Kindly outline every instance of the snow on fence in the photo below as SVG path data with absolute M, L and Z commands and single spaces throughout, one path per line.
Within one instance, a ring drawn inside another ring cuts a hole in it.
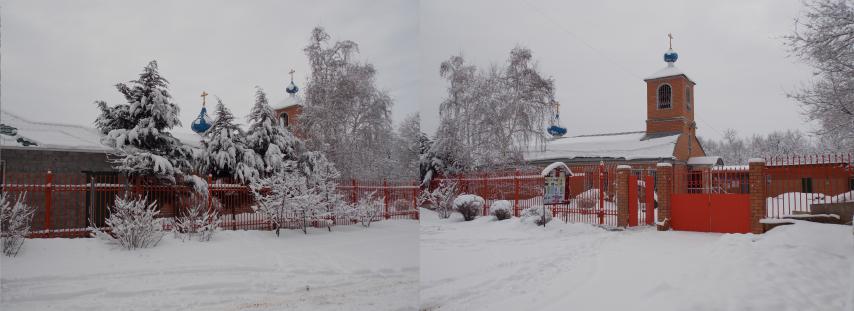
M 821 205 L 825 206 L 840 203 L 854 203 L 854 158 L 849 154 L 838 154 L 836 155 L 778 156 L 766 158 L 765 180 L 766 184 L 766 213 L 768 218 L 783 218 L 814 213 L 813 209 L 817 206 Z
M 149 178 L 128 178 L 118 174 L 56 174 L 48 172 L 44 174 L 20 173 L 6 173 L 0 181 L 0 190 L 17 197 L 19 193 L 26 193 L 25 201 L 36 208 L 32 228 L 31 237 L 85 237 L 89 235 L 88 227 L 103 227 L 116 197 L 126 193 L 145 196 L 157 202 L 164 229 L 170 229 L 174 218 L 191 205 L 207 198 L 193 194 L 197 191 L 179 182 L 173 185 L 161 184 Z M 386 181 L 372 182 L 349 180 L 341 180 L 338 187 L 344 201 L 352 204 L 362 197 L 368 195 L 383 199 L 384 211 L 374 220 L 391 219 L 418 219 L 416 199 L 420 191 L 415 182 L 396 182 Z M 218 180 L 207 179 L 208 204 L 219 210 L 222 217 L 221 228 L 229 230 L 271 229 L 270 223 L 260 215 L 253 212 L 254 198 L 249 187 L 226 179 Z M 348 225 L 358 223 L 350 219 L 337 219 L 331 216 L 309 218 L 309 226 L 322 227 L 329 222 L 339 225 Z M 302 228 L 303 216 L 295 214 L 286 226 L 290 228 Z
M 573 174 L 569 179 L 567 193 L 568 200 L 565 204 L 549 205 L 552 215 L 567 222 L 579 222 L 611 226 L 617 226 L 616 183 L 616 163 L 602 165 L 592 164 L 582 164 L 568 165 Z M 543 190 L 545 181 L 539 170 L 517 171 L 512 173 L 502 172 L 487 173 L 483 172 L 434 179 L 431 184 L 432 189 L 444 181 L 456 182 L 458 193 L 475 194 L 485 199 L 486 203 L 481 215 L 489 215 L 492 204 L 500 200 L 506 200 L 512 203 L 513 216 L 519 217 L 522 211 L 528 208 L 543 206 Z M 643 176 L 654 175 L 654 170 L 639 167 L 631 172 L 643 181 Z M 645 217 L 643 216 L 641 223 L 645 223 Z

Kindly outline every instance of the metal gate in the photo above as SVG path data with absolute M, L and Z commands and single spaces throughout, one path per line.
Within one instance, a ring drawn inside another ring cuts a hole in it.
M 675 174 L 674 192 L 671 196 L 671 226 L 674 230 L 728 233 L 751 233 L 750 220 L 749 187 L 748 170 L 741 168 L 711 168 L 703 170 L 686 172 L 682 174 Z

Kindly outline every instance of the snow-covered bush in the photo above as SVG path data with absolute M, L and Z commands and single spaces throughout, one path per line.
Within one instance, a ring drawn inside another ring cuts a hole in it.
M 209 241 L 218 230 L 221 222 L 221 216 L 218 211 L 221 205 L 216 198 L 211 198 L 211 208 L 208 207 L 206 196 L 200 195 L 195 195 L 194 198 L 188 208 L 176 218 L 174 222 L 173 231 L 176 237 L 180 236 L 182 240 L 192 240 L 195 235 L 199 241 Z
M 509 219 L 512 215 L 512 202 L 505 200 L 497 200 L 490 206 L 491 214 L 495 216 L 499 221 L 502 220 Z
M 453 200 L 457 194 L 457 183 L 448 180 L 444 180 L 438 187 L 431 191 L 427 190 L 423 191 L 422 192 L 418 199 L 418 203 L 419 207 L 423 206 L 429 202 L 434 212 L 435 210 L 440 218 L 449 218 L 453 211 Z
M 7 256 L 16 256 L 30 231 L 32 218 L 35 211 L 35 208 L 29 206 L 24 203 L 25 193 L 20 194 L 14 203 L 7 193 L 0 192 L 0 229 L 0 236 L 2 240 L 3 253 Z
M 475 219 L 481 212 L 485 204 L 485 202 L 483 198 L 479 196 L 471 194 L 463 194 L 454 199 L 453 204 L 456 211 L 463 215 L 465 221 L 470 221 Z
M 370 227 L 371 223 L 381 217 L 383 212 L 383 198 L 378 197 L 374 197 L 374 193 L 361 197 L 354 206 L 355 213 L 357 218 L 364 227 Z
M 149 203 L 147 197 L 140 197 L 136 199 L 128 197 L 116 197 L 115 204 L 111 211 L 110 215 L 105 221 L 110 233 L 118 242 L 123 247 L 129 250 L 152 247 L 157 245 L 164 235 L 160 221 L 156 217 L 159 213 L 156 207 L 156 200 Z M 92 228 L 95 232 L 96 236 L 105 236 L 96 228 Z
M 271 223 L 277 236 L 281 235 L 279 230 L 290 220 L 301 217 L 303 222 L 303 230 L 306 235 L 309 218 L 325 212 L 321 203 L 323 198 L 318 195 L 315 188 L 309 188 L 305 177 L 301 174 L 290 171 L 282 171 L 265 178 L 259 179 L 250 185 L 257 204 L 252 206 L 253 210 Z
M 523 222 L 533 222 L 537 225 L 544 225 L 552 220 L 552 214 L 549 208 L 541 206 L 535 206 L 526 209 L 522 211 L 521 218 Z

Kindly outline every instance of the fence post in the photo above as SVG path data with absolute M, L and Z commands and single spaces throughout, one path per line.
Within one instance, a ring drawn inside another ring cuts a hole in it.
M 765 182 L 765 161 L 761 158 L 753 158 L 749 160 L 749 191 L 750 213 L 750 222 L 751 232 L 756 234 L 764 233 L 764 227 L 760 220 L 766 217 Z
M 45 221 L 46 235 L 49 239 L 52 236 L 50 231 L 51 227 L 50 218 L 51 213 L 52 201 L 52 187 L 53 175 L 52 171 L 48 170 L 46 175 L 45 196 Z
M 673 171 L 673 167 L 671 163 L 658 163 L 656 167 L 656 188 L 658 191 L 658 210 L 657 229 L 660 231 L 665 231 L 670 229 L 670 217 L 671 206 L 670 208 L 671 192 L 673 189 L 673 181 L 672 177 Z
M 617 170 L 616 196 L 617 202 L 617 226 L 622 227 L 627 227 L 629 224 L 629 207 L 630 209 L 629 201 L 630 197 L 629 176 L 631 169 L 631 167 L 627 165 L 618 165 Z
M 85 222 L 88 228 L 97 226 L 91 222 L 95 219 L 96 202 L 95 201 L 96 197 L 95 193 L 96 187 L 94 174 L 90 176 L 90 188 L 89 203 L 90 203 L 87 207 L 86 216 L 87 218 Z
M 483 197 L 485 196 L 488 197 L 487 193 L 489 192 L 488 185 L 488 178 L 484 175 L 482 175 L 481 180 L 481 193 L 477 194 Z M 482 216 L 488 216 L 488 211 L 487 198 L 484 198 L 484 204 L 482 208 Z
M 355 204 L 358 202 L 358 198 L 357 183 L 355 179 L 351 179 L 351 183 L 352 187 L 351 186 L 352 196 L 352 203 Z
M 383 190 L 384 202 L 383 200 L 384 206 L 384 217 L 386 220 L 390 218 L 389 203 L 389 195 L 388 184 L 386 179 L 384 179 L 383 182 Z
M 598 220 L 600 225 L 604 224 L 604 194 L 605 196 L 604 189 L 605 183 L 604 178 L 605 172 L 604 174 L 605 167 L 604 162 L 600 161 L 598 168 L 599 184 L 598 191 L 599 201 L 598 216 Z
M 415 220 L 419 220 L 420 215 L 420 211 L 417 204 L 419 193 L 420 187 L 418 187 L 418 183 L 414 181 L 412 182 L 414 188 L 413 191 L 413 199 L 412 201 L 413 205 L 413 209 L 415 212 Z
M 514 216 L 519 218 L 520 214 L 519 206 L 520 188 L 520 183 L 519 176 L 520 174 L 518 170 L 515 171 L 514 180 Z
M 212 174 L 208 174 L 207 179 L 207 187 L 208 191 L 207 200 L 208 211 L 210 211 L 212 207 Z

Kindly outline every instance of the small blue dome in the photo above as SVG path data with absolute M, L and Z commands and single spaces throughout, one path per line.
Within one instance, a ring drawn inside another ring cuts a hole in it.
M 200 112 L 199 116 L 191 123 L 191 130 L 201 135 L 205 133 L 212 125 L 212 119 L 207 115 L 205 106 L 203 107 Z
M 567 132 L 566 128 L 555 125 L 553 125 L 547 128 L 547 132 L 551 135 L 555 137 L 560 137 L 564 136 Z
M 299 90 L 299 88 L 295 85 L 293 81 L 291 81 L 289 85 L 286 88 L 286 92 L 289 94 L 294 94 L 298 92 Z
M 671 50 L 668 50 L 664 55 L 664 61 L 669 63 L 673 63 L 674 62 L 678 59 L 678 55 L 675 51 Z

